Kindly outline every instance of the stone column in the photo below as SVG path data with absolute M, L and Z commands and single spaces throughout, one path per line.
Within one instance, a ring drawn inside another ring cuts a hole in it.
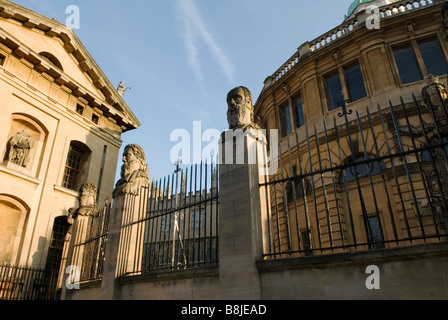
M 107 300 L 120 299 L 120 289 L 117 277 L 126 273 L 131 273 L 141 266 L 143 243 L 144 239 L 142 235 L 144 226 L 141 222 L 138 226 L 135 222 L 145 217 L 146 211 L 146 198 L 141 198 L 148 196 L 147 191 L 144 192 L 145 187 L 149 187 L 149 173 L 144 150 L 139 146 L 135 144 L 129 144 L 124 148 L 123 157 L 123 162 L 120 179 L 117 182 L 113 194 L 113 201 L 109 229 L 109 233 L 106 248 L 105 257 L 105 261 L 101 291 L 101 299 Z
M 252 300 L 261 299 L 260 277 L 255 262 L 262 259 L 264 238 L 264 221 L 266 221 L 266 195 L 261 190 L 259 185 L 263 177 L 263 161 L 259 161 L 263 155 L 266 147 L 263 139 L 258 139 L 262 131 L 250 129 L 244 132 L 238 129 L 225 131 L 221 137 L 221 146 L 219 180 L 219 270 L 221 299 L 245 299 Z M 237 137 L 235 142 L 233 136 Z
M 105 252 L 103 275 L 101 291 L 101 299 L 106 300 L 110 300 L 119 299 L 119 283 L 117 280 L 116 275 L 118 264 L 119 247 L 121 227 L 125 205 L 126 194 L 122 194 L 113 199 L 113 200 L 109 223 L 109 232 Z
M 83 263 L 84 246 L 76 246 L 85 242 L 87 238 L 88 225 L 90 220 L 90 216 L 78 215 L 74 220 L 71 232 L 71 237 L 67 252 L 67 256 L 65 264 L 65 270 L 63 270 L 61 300 L 70 300 L 74 290 L 79 289 L 79 279 Z
M 146 202 L 148 194 L 143 188 L 138 195 L 130 194 L 121 194 L 114 199 L 109 227 L 109 233 L 106 247 L 102 286 L 102 299 L 109 300 L 120 298 L 120 287 L 117 278 L 125 274 L 136 274 L 140 272 L 142 264 L 144 235 L 145 225 L 142 221 L 146 213 Z

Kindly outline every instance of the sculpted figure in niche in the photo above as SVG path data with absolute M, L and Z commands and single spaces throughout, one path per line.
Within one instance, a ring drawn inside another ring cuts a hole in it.
M 249 128 L 258 129 L 260 128 L 254 122 L 254 109 L 253 105 L 252 96 L 250 92 L 246 87 L 241 86 L 233 89 L 228 93 L 227 98 L 228 109 L 227 114 L 227 118 L 229 125 L 229 129 L 240 129 L 244 131 Z
M 97 188 L 94 184 L 90 183 L 84 183 L 81 187 L 79 191 L 78 199 L 79 207 L 77 208 L 70 208 L 68 211 L 68 219 L 67 217 L 69 223 L 73 223 L 73 221 L 78 215 L 85 216 L 91 216 L 95 215 L 98 211 L 98 206 L 96 201 L 97 193 Z
M 117 183 L 113 192 L 113 197 L 117 197 L 119 195 L 123 193 L 128 194 L 138 194 L 141 187 L 149 185 L 149 173 L 148 168 L 146 164 L 146 159 L 145 154 L 142 148 L 135 144 L 130 144 L 125 147 L 123 154 L 123 164 L 121 168 L 121 176 Z
M 26 167 L 27 162 L 30 151 L 33 145 L 32 140 L 26 128 L 20 133 L 18 133 L 10 139 L 9 144 L 9 153 L 8 157 L 9 161 L 23 167 Z

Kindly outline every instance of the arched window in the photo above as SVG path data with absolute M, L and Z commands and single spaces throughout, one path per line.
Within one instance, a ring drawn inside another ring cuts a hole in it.
M 48 52 L 40 52 L 39 55 L 43 56 L 47 60 L 62 71 L 63 71 L 63 69 L 62 65 L 58 59 L 52 54 Z
M 60 268 L 65 241 L 66 236 L 71 224 L 69 224 L 66 216 L 61 216 L 56 218 L 55 218 L 51 236 L 49 249 L 47 257 L 46 266 L 46 271 L 56 274 L 58 273 Z
M 303 199 L 308 193 L 309 195 L 310 188 L 310 184 L 308 180 L 304 178 L 297 178 L 292 181 L 288 183 L 286 187 L 287 199 L 288 202 L 292 202 L 295 200 Z
M 386 208 L 380 203 L 385 200 L 379 198 L 383 193 L 379 193 L 379 188 L 383 188 L 383 184 L 377 180 L 375 181 L 373 177 L 380 174 L 384 174 L 386 167 L 383 161 L 379 160 L 373 155 L 367 155 L 360 153 L 354 158 L 350 157 L 344 162 L 345 168 L 341 170 L 339 180 L 340 184 L 345 184 L 344 192 L 348 193 L 345 199 L 347 207 L 356 208 L 360 208 L 350 214 L 350 218 L 353 222 L 354 229 L 361 231 L 364 230 L 369 249 L 375 249 L 384 248 L 384 238 L 381 211 Z M 355 187 L 353 184 L 357 181 L 363 180 L 363 182 L 367 182 L 369 178 L 370 185 L 366 184 L 359 184 Z M 378 198 L 371 198 L 376 195 Z
M 19 257 L 23 235 L 29 211 L 29 208 L 20 201 L 8 195 L 0 195 L 0 263 L 10 263 L 15 264 L 18 257 Z
M 87 174 L 89 161 L 91 150 L 84 144 L 80 142 L 76 141 L 71 141 L 68 152 L 65 166 L 63 179 L 62 186 L 66 188 L 71 190 L 78 191 L 81 185 L 84 181 Z
M 381 173 L 381 171 L 386 169 L 384 162 L 375 160 L 373 155 L 358 155 L 354 160 L 351 158 L 346 161 L 347 168 L 341 171 L 340 179 L 340 183 L 348 183 L 357 179 L 369 176 L 373 176 Z

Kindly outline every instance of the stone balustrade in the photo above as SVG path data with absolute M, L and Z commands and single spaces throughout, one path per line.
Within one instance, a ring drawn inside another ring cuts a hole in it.
M 333 29 L 311 41 L 307 42 L 300 46 L 294 55 L 290 58 L 273 74 L 265 80 L 265 89 L 266 89 L 278 81 L 288 73 L 302 59 L 310 55 L 315 53 L 331 44 L 332 44 L 364 26 L 365 26 L 365 22 L 361 16 L 363 12 L 353 17 L 344 21 L 343 23 Z M 385 20 L 398 15 L 405 14 L 409 12 L 426 8 L 429 6 L 436 5 L 445 2 L 442 0 L 409 0 L 405 1 L 401 1 L 391 4 L 383 6 L 379 8 L 379 15 L 381 20 Z

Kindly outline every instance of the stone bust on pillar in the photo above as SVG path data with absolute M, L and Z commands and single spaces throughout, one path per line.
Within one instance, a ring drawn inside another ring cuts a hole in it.
M 79 191 L 78 200 L 79 208 L 70 208 L 68 211 L 68 221 L 71 225 L 77 216 L 94 216 L 98 211 L 98 207 L 96 199 L 97 195 L 97 188 L 95 184 L 89 183 L 84 183 L 81 187 Z
M 96 202 L 97 192 L 97 188 L 95 184 L 89 183 L 84 183 L 80 189 L 78 200 L 79 204 L 78 214 L 85 216 L 91 216 L 96 214 L 98 210 L 97 201 Z
M 229 129 L 240 129 L 244 131 L 247 129 L 259 129 L 258 125 L 254 121 L 254 110 L 251 92 L 245 87 L 240 86 L 233 89 L 228 93 L 227 98 L 228 111 L 227 112 L 227 118 L 229 125 Z
M 114 198 L 122 194 L 138 194 L 141 187 L 145 186 L 149 186 L 149 172 L 147 167 L 145 154 L 142 148 L 135 144 L 130 144 L 125 147 L 123 154 L 123 164 L 121 168 L 121 176 L 117 183 L 113 192 L 113 196 Z

